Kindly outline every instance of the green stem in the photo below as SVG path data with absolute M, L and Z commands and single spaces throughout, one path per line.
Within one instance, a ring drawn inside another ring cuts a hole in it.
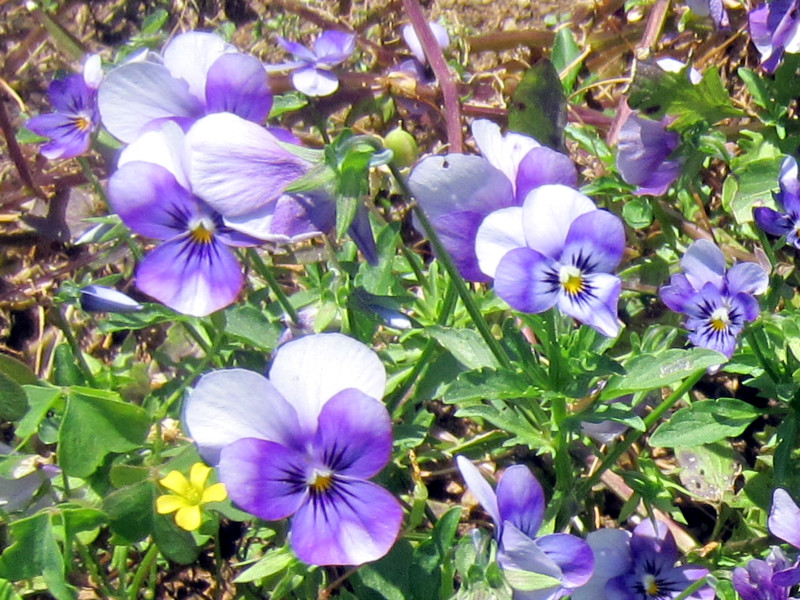
M 705 585 L 708 585 L 708 580 L 711 575 L 707 575 L 699 579 L 694 582 L 681 592 L 674 600 L 684 600 L 692 595 L 696 591 Z
M 112 562 L 118 573 L 117 577 L 119 590 L 118 597 L 124 598 L 125 596 L 124 592 L 127 579 L 127 567 L 129 547 L 127 545 L 123 546 L 116 546 L 113 553 Z
M 128 596 L 129 600 L 137 600 L 139 596 L 139 591 L 148 572 L 155 560 L 158 554 L 158 549 L 155 543 L 151 543 L 150 547 L 140 563 L 135 573 L 130 586 Z
M 488 324 L 475 303 L 465 283 L 448 253 L 441 243 L 433 227 L 424 211 L 415 203 L 413 210 L 419 221 L 436 253 L 438 259 L 450 276 L 462 301 L 474 324 L 490 350 L 501 365 L 506 368 L 512 368 L 512 363 L 502 346 L 492 334 Z M 409 199 L 414 197 L 403 176 L 395 166 L 390 163 L 389 167 L 404 195 Z
M 76 158 L 81 168 L 83 173 L 95 191 L 103 200 L 107 206 L 110 206 L 106 192 L 88 161 L 85 157 L 81 156 Z
M 630 431 L 623 440 L 617 443 L 605 457 L 595 472 L 578 486 L 577 493 L 577 498 L 584 498 L 595 484 L 599 481 L 603 473 L 615 465 L 621 456 L 640 438 L 679 400 L 705 375 L 705 369 L 696 372 L 685 380 L 673 393 L 649 414 L 644 419 L 645 431 Z
M 86 546 L 76 538 L 73 541 L 77 547 L 85 566 L 89 572 L 92 578 L 104 596 L 110 598 L 119 598 L 124 599 L 124 594 L 115 593 L 112 589 L 106 575 L 100 567 L 95 557 L 91 554 Z
M 205 355 L 207 355 L 211 352 L 211 348 L 200 331 L 198 331 L 194 322 L 190 321 L 183 321 L 182 323 L 185 329 L 190 336 L 200 347 Z
M 753 351 L 762 367 L 773 382 L 778 383 L 781 379 L 780 374 L 776 371 L 772 361 L 767 357 L 761 344 L 763 337 L 763 330 L 752 326 L 745 329 L 745 337 L 748 341 Z
M 300 325 L 300 320 L 299 315 L 268 266 L 265 264 L 254 248 L 247 248 L 247 255 L 258 273 L 266 282 L 268 286 L 287 315 L 295 325 Z
M 60 307 L 54 307 L 52 313 L 54 322 L 64 335 L 67 342 L 71 349 L 73 354 L 85 377 L 88 384 L 92 387 L 97 388 L 98 384 L 86 360 L 82 350 L 69 325 Z

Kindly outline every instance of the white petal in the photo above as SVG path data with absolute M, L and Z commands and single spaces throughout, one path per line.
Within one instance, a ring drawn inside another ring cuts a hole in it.
M 494 278 L 499 263 L 505 254 L 514 249 L 522 247 L 526 247 L 525 236 L 522 225 L 523 208 L 519 207 L 509 207 L 492 212 L 484 219 L 479 228 L 476 238 L 475 249 L 479 267 L 484 274 Z
M 701 239 L 696 241 L 689 247 L 681 260 L 681 265 L 687 278 L 695 290 L 700 291 L 706 283 L 712 283 L 721 290 L 726 268 L 725 258 L 721 250 L 712 242 L 708 240 Z
M 457 466 L 468 488 L 491 518 L 495 525 L 496 531 L 496 537 L 499 537 L 502 525 L 496 494 L 489 483 L 474 464 L 463 456 L 457 456 L 456 459 Z
M 345 389 L 354 388 L 375 399 L 382 400 L 386 383 L 385 369 L 377 354 L 361 342 L 338 333 L 327 333 L 308 336 L 292 341 L 279 348 L 269 372 L 269 378 L 275 387 L 297 411 L 301 426 L 304 431 L 316 431 L 317 418 L 322 407 L 332 396 Z
M 236 51 L 235 47 L 229 44 L 222 38 L 216 34 L 203 32 L 189 32 L 176 36 L 163 50 L 164 64 L 173 76 L 187 82 L 189 86 L 189 92 L 201 102 L 205 103 L 205 88 L 207 72 L 211 66 L 223 53 Z
M 514 132 L 509 132 L 503 135 L 498 124 L 485 119 L 480 119 L 473 122 L 471 130 L 476 143 L 482 155 L 494 166 L 503 172 L 514 186 L 516 182 L 518 165 L 527 153 L 532 149 L 541 146 L 534 138 Z
M 571 188 L 563 185 L 545 185 L 534 189 L 527 196 L 523 205 L 523 225 L 527 245 L 545 255 L 557 260 L 564 246 L 569 229 L 575 219 L 584 214 L 598 209 L 590 198 Z
M 205 374 L 198 382 L 186 401 L 183 410 L 183 419 L 189 433 L 198 446 L 199 453 L 208 463 L 217 464 L 221 449 L 239 439 L 246 438 L 255 438 L 282 443 L 286 446 L 297 432 L 297 417 L 294 410 L 268 380 L 260 374 L 244 369 L 226 369 Z
M 98 89 L 104 77 L 101 58 L 99 54 L 90 54 L 87 58 L 84 64 L 83 71 L 84 80 L 87 86 L 93 89 Z
M 175 122 L 167 122 L 157 129 L 148 131 L 137 138 L 121 152 L 118 162 L 118 168 L 129 162 L 139 161 L 153 163 L 163 167 L 173 174 L 180 185 L 187 190 L 191 190 L 188 178 L 188 158 L 185 145 L 185 136 L 182 129 Z

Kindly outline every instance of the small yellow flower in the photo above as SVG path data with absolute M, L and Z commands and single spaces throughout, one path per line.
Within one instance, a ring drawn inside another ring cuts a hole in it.
M 221 501 L 228 497 L 224 484 L 219 483 L 206 487 L 206 482 L 211 471 L 210 467 L 198 462 L 192 466 L 188 480 L 183 474 L 174 469 L 158 482 L 163 486 L 174 493 L 160 496 L 156 499 L 156 509 L 159 514 L 168 514 L 176 511 L 175 520 L 178 526 L 185 530 L 190 531 L 197 529 L 201 523 L 202 505 L 210 502 Z

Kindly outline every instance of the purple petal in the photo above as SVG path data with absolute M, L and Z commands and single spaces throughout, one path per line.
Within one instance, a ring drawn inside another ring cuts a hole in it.
M 559 263 L 575 265 L 588 272 L 611 272 L 617 267 L 622 258 L 625 248 L 625 232 L 621 219 L 606 210 L 596 210 L 580 216 L 574 220 L 569 229 L 562 255 L 559 259 Z
M 595 566 L 595 558 L 591 548 L 584 540 L 569 534 L 557 533 L 540 537 L 535 540 L 537 546 L 552 560 L 558 565 L 562 573 L 562 585 L 568 589 L 574 589 L 587 583 L 591 577 Z
M 272 106 L 272 95 L 268 82 L 267 74 L 262 65 L 255 57 L 240 53 L 229 53 L 219 57 L 210 67 L 205 85 L 205 98 L 208 112 L 229 112 L 256 123 L 264 123 Z
M 794 220 L 788 215 L 782 214 L 768 207 L 757 207 L 753 209 L 754 218 L 758 226 L 766 232 L 773 235 L 780 236 L 789 234 L 794 228 Z
M 94 91 L 88 87 L 82 75 L 71 75 L 63 79 L 52 80 L 48 88 L 48 95 L 51 105 L 59 112 L 71 114 L 76 114 L 84 112 L 91 113 L 94 109 Z
M 337 333 L 329 333 L 303 337 L 283 345 L 275 355 L 269 374 L 269 379 L 288 402 L 294 406 L 298 413 L 301 428 L 311 433 L 317 430 L 317 420 L 323 405 L 342 390 L 353 388 L 376 400 L 383 399 L 386 382 L 385 369 L 381 360 L 371 349 L 359 341 Z
M 659 288 L 659 295 L 666 306 L 672 310 L 680 313 L 685 312 L 686 303 L 692 300 L 697 291 L 693 288 L 691 284 L 684 274 L 680 273 L 671 276 L 669 285 Z
M 773 494 L 773 499 L 768 518 L 768 528 L 771 533 L 782 540 L 790 544 L 796 548 L 800 548 L 800 509 L 787 491 L 781 488 L 776 488 Z
M 179 184 L 187 190 L 191 189 L 188 178 L 186 161 L 185 134 L 179 125 L 171 120 L 162 123 L 157 127 L 151 128 L 152 124 L 148 127 L 146 132 L 140 135 L 137 139 L 122 150 L 117 162 L 117 167 L 121 168 L 128 163 L 135 162 L 153 163 L 162 167 L 171 173 Z
M 337 480 L 327 493 L 310 499 L 298 509 L 292 521 L 291 544 L 298 557 L 306 563 L 317 565 L 358 565 L 379 559 L 389 551 L 398 537 L 403 517 L 402 507 L 390 493 L 376 484 L 366 481 L 344 479 Z
M 730 303 L 730 312 L 733 313 L 737 312 L 742 314 L 744 320 L 750 322 L 755 320 L 760 315 L 760 306 L 752 295 L 743 293 L 739 293 L 731 298 Z
M 70 158 L 86 153 L 90 147 L 92 128 L 82 129 L 78 124 L 77 117 L 60 113 L 51 113 L 34 117 L 27 122 L 26 127 L 35 133 L 39 135 L 51 138 L 49 142 L 42 145 L 40 149 L 41 154 L 49 159 Z
M 196 316 L 205 316 L 223 308 L 234 302 L 245 282 L 241 268 L 235 256 L 229 248 L 216 239 L 208 243 L 194 242 L 188 234 L 164 243 L 148 254 L 141 262 L 136 273 L 136 287 L 176 311 L 185 314 Z
M 222 450 L 219 465 L 220 480 L 225 486 L 231 500 L 249 513 L 266 520 L 278 520 L 295 513 L 302 504 L 307 501 L 308 491 L 308 464 L 306 455 L 302 452 L 276 443 L 259 439 L 243 438 L 225 446 Z
M 90 54 L 85 61 L 82 70 L 82 76 L 87 87 L 93 90 L 97 90 L 102 82 L 104 75 L 102 67 L 102 60 L 99 54 Z
M 552 586 L 536 590 L 514 590 L 514 598 L 521 600 L 554 600 L 563 596 L 562 573 L 559 565 L 538 546 L 538 540 L 533 540 L 527 537 L 507 521 L 504 525 L 497 561 L 508 576 L 516 571 L 540 574 L 553 578 L 556 582 Z
M 713 242 L 706 240 L 696 240 L 687 250 L 681 261 L 681 265 L 688 280 L 696 290 L 701 290 L 707 282 L 714 284 L 718 289 L 722 289 L 723 279 L 726 269 L 725 258 L 722 252 Z
M 277 243 L 297 242 L 317 236 L 332 229 L 335 222 L 335 203 L 324 193 L 311 193 L 303 195 L 282 194 L 275 203 L 268 204 L 250 213 L 238 216 L 229 216 L 224 219 L 226 225 L 242 233 L 257 239 Z
M 282 148 L 274 136 L 261 127 L 230 113 L 217 113 L 205 117 L 197 121 L 187 133 L 187 143 L 190 150 L 190 176 L 194 192 L 225 217 L 236 217 L 251 213 L 280 198 L 285 187 L 307 171 L 309 164 Z
M 496 494 L 501 522 L 510 522 L 524 534 L 531 538 L 535 537 L 543 521 L 545 505 L 543 488 L 525 465 L 515 465 L 506 469 L 497 486 Z
M 332 94 L 338 89 L 339 85 L 338 77 L 335 74 L 328 70 L 311 66 L 307 66 L 294 71 L 292 74 L 292 82 L 295 89 L 309 96 L 318 97 L 322 97 Z
M 628 531 L 617 529 L 600 529 L 600 530 L 589 533 L 586 540 L 595 558 L 595 568 L 591 579 L 585 584 L 572 592 L 572 600 L 595 600 L 606 597 L 604 591 L 608 581 L 625 573 L 631 569 L 633 565 L 629 543 L 631 535 Z
M 780 190 L 781 188 L 780 200 L 782 205 L 788 212 L 795 213 L 800 213 L 800 179 L 798 179 L 798 165 L 796 160 L 792 156 L 788 156 L 782 161 L 779 178 Z
M 101 312 L 124 313 L 137 312 L 142 310 L 143 306 L 125 294 L 115 289 L 97 285 L 89 285 L 84 287 L 80 291 L 80 305 L 83 310 L 89 312 Z
M 174 78 L 181 79 L 189 85 L 189 93 L 202 103 L 206 97 L 206 80 L 209 70 L 215 62 L 226 52 L 235 52 L 235 48 L 218 35 L 206 32 L 188 32 L 176 36 L 163 50 L 164 64 Z
M 740 293 L 751 294 L 763 294 L 767 289 L 769 282 L 768 274 L 758 264 L 751 262 L 740 262 L 728 270 L 724 278 L 726 286 L 727 292 L 732 295 Z
M 457 466 L 465 483 L 469 490 L 488 514 L 494 523 L 496 531 L 495 536 L 500 539 L 503 522 L 501 519 L 497 496 L 494 491 L 475 465 L 465 457 L 461 456 L 456 456 L 456 462 Z
M 769 13 L 769 5 L 765 4 L 757 9 L 752 10 L 748 13 L 748 17 L 751 40 L 756 47 L 760 54 L 762 62 L 766 60 L 771 56 L 773 51 L 772 38 L 772 32 L 767 24 Z
M 505 254 L 498 265 L 495 275 L 495 292 L 513 308 L 522 312 L 533 313 L 542 312 L 552 307 L 558 299 L 559 289 L 558 278 L 559 264 L 534 250 L 526 247 L 513 250 Z
M 368 263 L 373 266 L 377 266 L 379 260 L 374 235 L 370 223 L 368 210 L 363 203 L 359 203 L 353 221 L 348 229 L 348 233 Z
M 773 575 L 772 582 L 775 585 L 785 588 L 790 588 L 800 583 L 800 564 L 796 564 L 796 565 L 788 569 L 778 572 Z
M 161 119 L 171 119 L 175 117 L 194 119 L 200 116 L 204 109 L 202 103 L 190 94 L 188 86 L 185 81 L 174 78 L 164 66 L 148 62 L 130 62 L 116 68 L 109 72 L 98 90 L 98 104 L 103 124 L 110 133 L 122 141 L 129 143 L 134 141 L 150 122 Z
M 573 296 L 562 291 L 559 295 L 557 305 L 562 312 L 595 329 L 604 335 L 612 338 L 618 335 L 620 328 L 618 313 L 618 302 L 621 291 L 621 282 L 619 277 L 603 273 L 592 273 L 584 275 L 584 280 L 589 293 L 579 293 Z
M 655 121 L 639 117 L 636 113 L 631 113 L 621 127 L 618 139 L 618 149 L 616 161 L 616 166 L 622 177 L 629 184 L 638 186 L 646 184 L 650 187 L 655 187 L 655 182 L 650 181 L 670 154 L 677 148 L 680 140 L 678 133 L 666 130 L 667 121 Z M 663 180 L 659 179 L 659 183 L 663 185 Z
M 553 184 L 560 184 L 570 187 L 577 187 L 578 175 L 574 164 L 568 156 L 547 147 L 541 146 L 529 151 L 521 161 L 518 166 L 516 182 L 516 197 L 522 201 L 531 190 L 542 185 Z
M 677 560 L 679 555 L 675 540 L 666 523 L 662 521 L 656 521 L 655 528 L 652 520 L 648 518 L 644 520 L 634 529 L 630 545 L 632 555 L 636 564 L 647 564 L 648 560 L 654 565 L 663 565 L 670 570 Z
M 245 438 L 256 438 L 292 447 L 302 445 L 302 441 L 296 436 L 299 428 L 297 414 L 294 409 L 265 377 L 255 372 L 243 369 L 226 369 L 211 372 L 201 377 L 185 401 L 182 418 L 188 433 L 196 443 L 200 454 L 210 465 L 218 463 L 221 449 L 235 441 Z
M 188 230 L 188 220 L 202 213 L 197 199 L 179 184 L 171 173 L 159 165 L 143 162 L 129 162 L 117 170 L 111 177 L 108 184 L 109 199 L 111 207 L 134 232 L 147 237 L 164 240 L 172 238 Z
M 314 63 L 317 57 L 314 52 L 299 43 L 288 40 L 280 36 L 276 36 L 276 39 L 280 46 L 303 62 L 308 63 Z
M 337 473 L 349 477 L 367 479 L 377 474 L 390 459 L 392 444 L 392 422 L 387 410 L 381 402 L 365 395 L 357 389 L 347 389 L 338 393 L 325 403 L 319 415 L 319 426 L 313 447 L 320 455 L 325 465 Z
M 673 160 L 666 160 L 659 165 L 651 175 L 640 184 L 635 192 L 637 196 L 647 195 L 660 196 L 666 194 L 669 188 L 680 175 L 682 167 L 682 162 Z
M 330 66 L 335 66 L 346 60 L 354 52 L 356 43 L 356 35 L 340 31 L 325 31 L 314 41 L 314 52 L 318 61 L 326 64 Z
M 526 247 L 525 235 L 522 226 L 522 207 L 510 207 L 497 210 L 488 215 L 480 224 L 474 242 L 475 252 L 480 270 L 490 277 L 495 277 L 500 262 L 510 251 Z
M 787 594 L 781 594 L 780 587 L 772 584 L 773 567 L 763 560 L 750 560 L 745 568 L 738 567 L 734 569 L 732 579 L 735 588 L 743 600 L 779 600 L 782 596 L 786 600 Z
M 557 260 L 564 248 L 570 228 L 575 220 L 583 214 L 597 211 L 595 204 L 590 198 L 571 188 L 561 185 L 543 185 L 528 193 L 523 206 L 523 225 L 527 245 L 544 255 Z
M 432 219 L 431 222 L 439 237 L 440 241 L 449 254 L 462 277 L 469 281 L 482 282 L 489 281 L 490 277 L 484 274 L 479 267 L 476 251 L 476 238 L 484 216 L 474 212 L 465 211 L 450 214 L 436 219 Z

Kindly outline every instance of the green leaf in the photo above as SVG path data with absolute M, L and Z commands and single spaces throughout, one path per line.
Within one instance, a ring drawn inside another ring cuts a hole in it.
M 772 106 L 773 101 L 763 79 L 753 70 L 742 67 L 738 69 L 737 73 L 745 83 L 748 91 L 756 104 L 762 108 L 768 109 Z
M 141 35 L 152 35 L 157 33 L 166 25 L 170 13 L 163 8 L 158 8 L 150 14 L 146 16 L 141 25 Z
M 582 65 L 582 61 L 573 65 L 568 72 L 564 71 L 577 60 L 581 53 L 581 49 L 569 28 L 563 26 L 556 34 L 551 56 L 552 64 L 559 73 L 563 83 L 564 89 L 568 92 L 572 90 Z
M 336 173 L 328 164 L 321 163 L 311 168 L 307 173 L 290 183 L 283 191 L 287 193 L 302 193 L 320 189 L 328 185 L 336 179 Z
M 54 358 L 54 382 L 59 386 L 82 385 L 86 383 L 83 375 L 77 365 L 77 360 L 74 355 L 70 346 L 66 343 L 61 343 L 56 348 Z
M 628 225 L 635 229 L 643 229 L 649 227 L 653 221 L 654 215 L 652 207 L 647 199 L 642 197 L 636 197 L 627 201 L 623 207 L 622 211 L 622 215 Z
M 448 351 L 462 364 L 469 369 L 475 369 L 483 367 L 495 368 L 499 367 L 497 361 L 478 332 L 471 329 L 458 329 L 435 326 L 426 329 L 430 335 L 439 342 L 442 347 Z
M 718 352 L 702 348 L 693 348 L 689 349 L 669 349 L 656 355 L 646 354 L 635 357 L 626 366 L 626 374 L 622 376 L 613 376 L 600 396 L 602 400 L 614 399 L 624 395 L 642 391 L 647 391 L 671 385 L 680 381 L 699 370 L 708 368 L 725 363 L 727 359 L 724 355 Z
M 650 438 L 650 445 L 657 447 L 688 447 L 704 445 L 741 434 L 747 426 L 761 414 L 759 410 L 743 401 L 730 398 L 721 398 L 717 400 L 705 400 L 696 402 L 691 406 L 679 410 L 666 422 L 661 424 Z
M 557 70 L 549 60 L 543 59 L 526 72 L 513 94 L 508 118 L 510 130 L 530 135 L 542 144 L 559 151 L 565 151 L 564 130 L 567 119 L 566 109 L 567 105 L 564 89 Z
M 9 581 L 0 579 L 0 600 L 22 600 L 22 598 L 17 594 L 13 585 Z
M 27 397 L 25 391 L 19 383 L 10 377 L 0 371 L 0 420 L 11 421 L 15 421 L 21 419 L 26 413 L 28 406 Z
M 542 590 L 553 587 L 560 587 L 561 583 L 559 579 L 553 577 L 545 574 L 506 568 L 503 572 L 511 587 L 520 591 L 533 591 Z
M 94 472 L 108 454 L 128 452 L 139 448 L 146 438 L 150 423 L 148 415 L 142 408 L 119 401 L 116 394 L 88 388 L 75 388 L 69 390 L 65 413 L 59 433 L 59 445 L 58 450 L 59 464 L 67 475 L 79 477 L 86 477 Z
M 304 95 L 298 92 L 290 92 L 285 94 L 279 95 L 273 97 L 273 104 L 269 116 L 270 120 L 286 113 L 299 110 L 308 104 L 308 98 Z
M 234 583 L 246 583 L 260 580 L 277 574 L 287 569 L 291 565 L 298 561 L 287 545 L 285 547 L 268 550 L 263 557 L 250 567 L 241 573 L 234 579 Z
M 31 369 L 24 363 L 8 355 L 0 354 L 0 372 L 12 379 L 21 385 L 38 385 L 41 383 L 39 379 Z
M 143 539 L 152 533 L 155 496 L 156 492 L 155 485 L 152 481 L 146 480 L 114 491 L 105 498 L 103 508 L 109 517 L 111 530 L 122 539 L 115 540 L 118 545 L 125 545 L 134 543 Z
M 61 398 L 62 390 L 58 388 L 48 388 L 36 386 L 29 386 L 23 386 L 28 400 L 29 409 L 19 422 L 16 429 L 16 435 L 23 439 L 27 438 L 35 433 L 38 429 L 42 421 L 46 418 L 48 413 Z
M 73 600 L 75 595 L 67 584 L 64 575 L 64 561 L 55 537 L 49 513 L 40 513 L 34 516 L 16 521 L 9 525 L 13 542 L 0 556 L 0 578 L 15 581 L 42 576 L 50 593 L 59 600 Z
M 689 66 L 677 73 L 665 71 L 653 63 L 640 61 L 632 84 L 628 102 L 631 107 L 658 119 L 667 114 L 677 116 L 671 127 L 680 131 L 702 121 L 712 125 L 725 118 L 742 116 L 742 111 L 734 107 L 727 91 L 723 85 L 716 67 L 711 67 L 706 70 L 700 83 L 694 84 L 690 81 L 687 72 Z
M 463 509 L 459 507 L 454 507 L 447 511 L 437 522 L 430 536 L 418 546 L 414 552 L 415 561 L 427 571 L 432 572 L 438 566 L 450 555 Z
M 714 443 L 698 447 L 686 448 L 676 448 L 675 453 L 677 463 L 680 468 L 679 477 L 682 484 L 689 492 L 706 500 L 714 503 L 722 501 L 724 496 L 733 492 L 735 479 L 741 470 L 741 458 L 730 445 L 721 443 Z
M 225 312 L 226 323 L 225 328 L 226 333 L 259 349 L 271 352 L 277 345 L 278 340 L 283 330 L 283 326 L 276 322 L 269 322 L 261 311 L 252 306 L 241 305 L 229 308 Z
M 444 396 L 444 402 L 451 404 L 461 404 L 489 399 L 514 399 L 528 396 L 531 389 L 530 382 L 526 376 L 513 371 L 502 369 L 495 370 L 482 368 L 463 373 L 446 389 Z
M 184 530 L 177 525 L 174 518 L 174 514 L 164 515 L 154 514 L 152 505 L 150 511 L 153 518 L 153 538 L 160 551 L 165 557 L 174 562 L 185 565 L 195 562 L 199 554 L 199 549 L 191 532 Z
M 480 418 L 485 420 L 502 430 L 515 434 L 517 443 L 525 445 L 533 449 L 545 448 L 549 446 L 549 440 L 536 430 L 516 408 L 507 406 L 501 409 L 488 405 L 476 405 L 459 409 L 456 414 L 457 417 Z

